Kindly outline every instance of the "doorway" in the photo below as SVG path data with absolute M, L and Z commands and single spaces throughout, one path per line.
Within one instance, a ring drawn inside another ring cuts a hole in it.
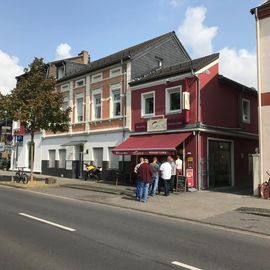
M 213 140 L 212 139 L 208 141 L 208 159 L 209 165 L 208 163 L 209 181 L 209 188 L 222 187 L 230 186 L 233 184 L 232 171 L 232 141 Z

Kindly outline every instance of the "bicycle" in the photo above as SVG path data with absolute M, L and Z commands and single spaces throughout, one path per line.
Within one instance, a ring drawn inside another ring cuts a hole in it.
M 15 175 L 15 179 L 16 183 L 20 183 L 22 181 L 23 184 L 27 184 L 29 180 L 27 175 L 28 174 L 24 173 L 23 169 L 26 167 L 21 167 L 19 168 L 18 166 L 18 170 Z

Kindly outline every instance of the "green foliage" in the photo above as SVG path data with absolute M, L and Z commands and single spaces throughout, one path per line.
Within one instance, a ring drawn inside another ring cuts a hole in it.
M 54 132 L 61 131 L 67 131 L 69 127 L 69 115 L 71 107 L 64 111 L 61 109 L 63 102 L 63 97 L 62 93 L 58 92 L 55 87 L 56 83 L 55 79 L 51 77 L 46 79 L 47 66 L 43 61 L 43 59 L 35 58 L 33 61 L 25 71 L 23 75 L 18 78 L 16 88 L 12 90 L 11 94 L 4 96 L 0 96 L 0 116 L 7 112 L 8 117 L 14 120 L 18 120 L 25 125 L 26 130 L 32 134 L 37 130 L 42 129 Z

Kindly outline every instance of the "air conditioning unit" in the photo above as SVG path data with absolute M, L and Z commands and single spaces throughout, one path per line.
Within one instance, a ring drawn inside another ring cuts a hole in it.
M 188 92 L 183 92 L 183 109 L 186 110 L 190 110 L 190 93 Z

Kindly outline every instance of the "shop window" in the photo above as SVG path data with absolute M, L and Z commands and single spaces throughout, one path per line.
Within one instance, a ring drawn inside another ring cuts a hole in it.
M 242 122 L 247 123 L 249 124 L 250 122 L 250 101 L 246 99 L 242 99 Z
M 119 157 L 118 155 L 114 155 L 112 151 L 113 149 L 114 148 L 109 148 L 109 168 L 112 169 L 119 169 Z
M 167 88 L 166 91 L 166 113 L 177 113 L 181 112 L 181 97 L 182 95 L 181 86 L 178 86 L 176 87 Z
M 49 168 L 55 168 L 55 161 L 56 151 L 54 150 L 49 150 Z
M 66 150 L 64 149 L 60 149 L 59 152 L 59 168 L 65 168 L 66 158 Z
M 141 107 L 142 105 L 142 116 L 152 116 L 154 115 L 155 107 L 155 97 L 154 92 L 148 92 L 150 93 L 146 93 L 142 94 Z
M 94 164 L 96 166 L 102 167 L 103 157 L 103 148 L 93 148 L 93 152 Z

